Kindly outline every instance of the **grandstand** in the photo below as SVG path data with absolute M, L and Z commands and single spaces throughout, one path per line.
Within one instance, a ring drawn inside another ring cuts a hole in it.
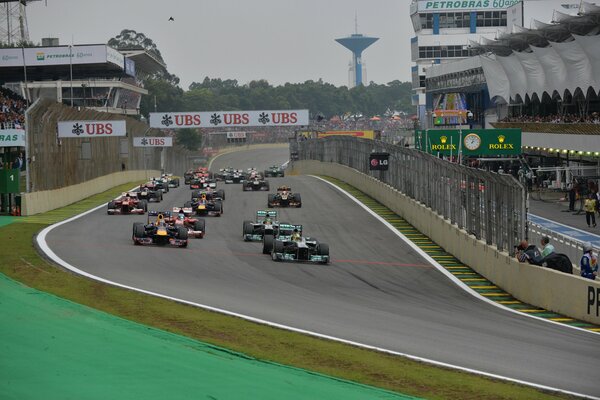
M 479 42 L 471 42 L 471 50 L 477 55 L 457 62 L 432 66 L 427 72 L 426 80 L 427 106 L 433 124 L 436 100 L 449 95 L 459 96 L 464 99 L 465 107 L 474 114 L 470 127 L 504 127 L 523 128 L 523 152 L 544 165 L 598 164 L 600 152 L 600 7 L 583 1 L 578 15 L 569 15 L 559 11 L 554 11 L 554 20 L 551 24 L 534 21 L 535 29 L 527 29 L 516 24 L 510 33 L 502 34 L 495 40 L 483 39 Z
M 43 39 L 41 47 L 17 48 L 8 48 L 0 49 L 0 84 L 27 99 L 30 104 L 38 98 L 47 98 L 71 106 L 84 107 L 104 112 L 132 115 L 138 115 L 142 95 L 147 95 L 147 90 L 143 88 L 142 79 L 167 69 L 163 62 L 144 50 L 136 49 L 116 50 L 104 44 L 63 46 L 58 45 L 57 39 Z

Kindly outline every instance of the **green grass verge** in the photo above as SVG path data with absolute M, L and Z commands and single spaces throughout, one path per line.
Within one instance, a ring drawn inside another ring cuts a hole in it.
M 0 272 L 26 285 L 121 317 L 237 351 L 256 358 L 294 366 L 415 396 L 432 399 L 554 399 L 571 397 L 542 392 L 535 389 L 447 369 L 435 367 L 403 358 L 379 353 L 266 326 L 127 290 L 106 285 L 73 274 L 51 264 L 38 255 L 33 245 L 33 236 L 49 224 L 105 202 L 135 184 L 131 183 L 113 189 L 80 202 L 39 216 L 29 217 L 0 229 Z

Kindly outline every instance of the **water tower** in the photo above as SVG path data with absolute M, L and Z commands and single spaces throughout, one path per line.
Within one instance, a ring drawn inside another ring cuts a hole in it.
M 363 67 L 361 57 L 362 59 L 362 52 L 380 38 L 378 38 L 365 36 L 358 33 L 354 33 L 347 37 L 334 40 L 339 43 L 351 51 L 353 55 L 352 64 L 352 68 L 354 71 L 354 87 L 363 84 Z

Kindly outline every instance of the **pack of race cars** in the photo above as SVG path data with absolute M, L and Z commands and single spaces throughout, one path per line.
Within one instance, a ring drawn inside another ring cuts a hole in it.
M 224 211 L 225 191 L 216 187 L 218 182 L 242 184 L 242 191 L 269 190 L 270 186 L 265 176 L 285 176 L 282 168 L 274 166 L 261 173 L 253 168 L 244 171 L 232 168 L 226 168 L 212 174 L 205 166 L 187 171 L 184 175 L 184 183 L 191 188 L 191 199 L 180 206 L 176 206 L 170 209 L 149 210 L 149 203 L 160 203 L 169 190 L 180 186 L 180 178 L 167 174 L 154 178 L 135 189 L 122 194 L 107 204 L 107 214 L 147 214 L 146 222 L 133 222 L 132 240 L 135 245 L 149 245 L 170 246 L 183 248 L 188 246 L 190 238 L 203 238 L 206 233 L 206 222 L 203 217 L 220 217 Z M 243 241 L 262 243 L 262 253 L 270 255 L 273 261 L 289 261 L 328 264 L 330 260 L 328 245 L 308 236 L 304 236 L 302 225 L 278 221 L 278 213 L 273 207 L 287 207 L 298 208 L 302 206 L 301 196 L 286 185 L 280 185 L 275 192 L 267 195 L 267 210 L 257 210 L 253 219 L 243 221 Z

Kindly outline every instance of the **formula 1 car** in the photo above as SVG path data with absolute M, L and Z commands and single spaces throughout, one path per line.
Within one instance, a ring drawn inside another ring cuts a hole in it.
M 302 206 L 301 195 L 298 193 L 292 193 L 290 186 L 281 186 L 277 188 L 277 193 L 268 195 L 268 202 L 267 206 L 270 208 L 275 207 L 295 207 L 299 208 Z
M 155 190 L 159 190 L 163 192 L 164 193 L 168 193 L 169 191 L 169 186 L 167 181 L 160 178 L 153 178 L 146 184 L 149 185 L 153 185 L 155 188 Z
M 263 254 L 269 254 L 272 252 L 275 240 L 286 241 L 291 240 L 294 230 L 302 232 L 302 225 L 295 225 L 287 223 L 280 223 L 275 226 L 271 233 L 265 233 L 263 236 Z
M 163 174 L 161 177 L 164 183 L 166 181 L 169 188 L 176 188 L 180 186 L 180 178 L 172 175 L 173 174 Z
M 184 173 L 184 184 L 188 185 L 190 182 L 194 177 L 194 170 L 192 170 L 190 169 Z
M 229 169 L 231 170 L 227 170 L 223 171 L 222 176 L 222 180 L 227 184 L 233 184 L 242 183 L 246 180 L 246 176 L 243 171 L 235 169 Z
M 225 194 L 224 190 L 220 189 L 218 190 L 214 190 L 210 188 L 205 188 L 207 189 L 194 190 L 192 193 L 191 197 L 192 201 L 201 198 L 203 194 L 204 194 L 207 199 L 210 200 L 225 200 Z
M 213 189 L 216 188 L 217 184 L 215 180 L 205 177 L 195 177 L 190 180 L 190 189 L 194 190 L 197 189 L 209 188 Z
M 288 240 L 275 239 L 273 243 L 273 248 L 271 252 L 271 256 L 274 261 L 286 261 L 305 262 L 327 264 L 330 260 L 328 244 L 318 242 L 315 238 L 305 237 L 301 235 L 301 226 L 296 225 L 292 237 Z
M 163 199 L 163 194 L 162 190 L 158 189 L 153 182 L 150 182 L 145 184 L 140 185 L 138 190 L 137 195 L 139 199 L 143 199 L 149 202 L 153 200 L 156 202 L 161 202 Z
M 184 208 L 191 208 L 196 215 L 201 215 L 208 216 L 208 215 L 220 217 L 223 213 L 223 200 L 215 195 L 213 197 L 212 193 L 203 193 L 197 198 L 192 198 L 192 200 L 185 203 Z
M 243 237 L 244 241 L 262 241 L 265 234 L 266 235 L 274 235 L 278 230 L 279 223 L 277 220 L 277 211 L 272 211 L 260 210 L 256 212 L 256 217 L 255 221 L 247 220 L 243 221 Z
M 156 221 L 151 223 L 149 219 L 147 224 L 140 222 L 135 222 L 133 225 L 133 233 L 132 238 L 135 245 L 148 245 L 152 244 L 161 245 L 170 245 L 176 247 L 187 247 L 188 243 L 188 230 L 182 226 L 175 226 L 165 223 L 163 214 L 158 214 Z
M 139 199 L 137 192 L 126 192 L 117 198 L 109 202 L 107 206 L 107 212 L 109 215 L 118 214 L 143 214 L 147 212 L 148 204 L 147 200 Z
M 268 191 L 270 188 L 269 181 L 265 179 L 254 169 L 249 169 L 247 176 L 243 183 L 243 191 Z
M 282 167 L 280 166 L 274 165 L 265 170 L 264 173 L 264 177 L 284 177 L 285 173 Z
M 192 208 L 178 207 L 174 207 L 172 211 L 149 211 L 148 216 L 155 216 L 162 215 L 165 223 L 171 226 L 182 226 L 186 228 L 188 233 L 188 237 L 199 238 L 203 238 L 206 232 L 205 223 L 205 219 L 196 218 L 192 217 L 193 212 Z

